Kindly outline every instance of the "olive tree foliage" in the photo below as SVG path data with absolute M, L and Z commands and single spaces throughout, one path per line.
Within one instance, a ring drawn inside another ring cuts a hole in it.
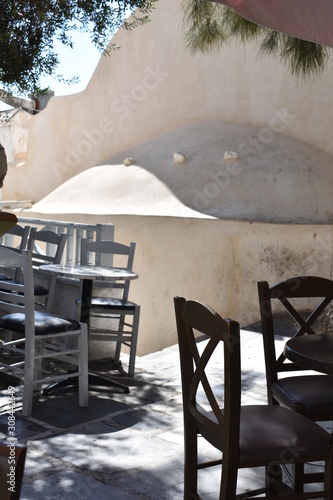
M 157 0 L 7 0 L 0 0 L 0 87 L 4 92 L 26 96 L 30 94 L 36 94 L 41 91 L 40 80 L 42 76 L 55 76 L 60 80 L 64 80 L 62 76 L 57 74 L 58 56 L 54 49 L 54 42 L 57 38 L 66 46 L 73 47 L 71 36 L 74 30 L 91 33 L 91 41 L 102 53 L 111 51 L 116 46 L 108 44 L 116 30 L 122 26 L 129 30 L 149 21 L 149 15 Z M 126 20 L 129 13 L 133 13 L 130 20 Z M 75 81 L 75 74 L 72 79 L 66 81 Z
M 258 56 L 268 55 L 273 56 L 286 65 L 291 74 L 298 79 L 308 80 L 310 78 L 314 79 L 320 77 L 324 70 L 330 55 L 331 49 L 315 43 L 295 38 L 250 22 L 231 9 L 223 5 L 205 0 L 183 0 L 183 27 L 186 46 L 192 53 L 218 51 L 227 41 L 237 40 L 244 44 L 254 41 L 258 43 Z

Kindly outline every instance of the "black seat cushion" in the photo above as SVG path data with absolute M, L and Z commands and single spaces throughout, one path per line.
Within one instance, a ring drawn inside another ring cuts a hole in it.
M 81 325 L 76 321 L 67 319 L 48 313 L 36 311 L 35 314 L 35 334 L 40 335 L 48 333 L 59 333 L 69 331 L 79 330 Z M 22 313 L 14 313 L 10 314 L 6 314 L 0 318 L 0 328 L 24 334 L 25 332 L 25 315 Z
M 44 296 L 49 294 L 48 289 L 43 286 L 39 284 L 35 284 L 34 287 L 34 295 L 37 296 Z
M 290 461 L 295 457 L 310 455 L 325 454 L 329 454 L 330 446 L 332 442 L 332 436 L 315 423 L 308 418 L 293 411 L 287 408 L 275 405 L 261 405 L 256 406 L 244 406 L 241 410 L 240 439 L 240 461 L 273 460 L 278 456 Z M 295 438 L 295 430 L 297 434 L 297 438 Z
M 302 376 L 296 376 L 283 378 L 272 384 L 272 392 L 273 396 L 280 404 L 296 410 L 300 406 L 304 407 L 304 414 L 309 416 L 316 413 L 333 413 L 333 376 L 327 375 L 306 375 Z
M 250 405 L 241 407 L 239 447 L 239 458 L 240 464 L 260 463 L 275 462 L 278 456 L 286 463 L 291 463 L 294 457 L 324 455 L 330 455 L 330 448 L 333 438 L 330 434 L 308 418 L 287 408 L 276 405 Z M 202 426 L 197 422 L 199 432 L 217 447 L 217 437 L 207 425 Z M 218 446 L 223 452 L 223 431 L 218 424 L 216 428 L 220 430 L 219 437 L 220 445 Z M 204 414 L 210 418 L 214 423 L 218 423 L 210 411 Z
M 2 274 L 0 274 L 0 281 L 12 281 L 12 278 L 9 276 Z
M 34 295 L 37 296 L 44 296 L 49 294 L 48 289 L 44 287 L 45 286 L 39 284 L 35 284 L 34 287 Z M 0 275 L 0 281 L 10 281 L 16 283 L 18 282 L 16 281 L 15 281 L 11 278 L 7 276 L 3 275 Z
M 132 310 L 135 308 L 135 304 L 132 302 L 126 301 L 119 299 L 115 298 L 97 297 L 93 297 L 91 301 L 91 307 L 94 308 L 98 308 L 110 310 L 115 309 L 125 309 Z

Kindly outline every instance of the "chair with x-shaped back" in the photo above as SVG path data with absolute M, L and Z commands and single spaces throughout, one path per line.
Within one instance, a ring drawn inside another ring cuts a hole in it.
M 333 486 L 332 439 L 329 433 L 308 418 L 281 406 L 273 405 L 257 405 L 241 406 L 240 326 L 236 321 L 224 319 L 208 306 L 197 301 L 187 301 L 183 298 L 175 297 L 175 304 L 182 383 L 185 448 L 184 475 L 184 500 L 199 499 L 198 490 L 198 470 L 222 464 L 220 486 L 219 500 L 233 500 L 237 498 L 268 498 L 294 500 L 314 498 L 333 499 Z M 293 462 L 302 468 L 310 461 L 319 465 L 324 464 L 324 488 L 308 493 L 303 493 L 303 486 L 298 485 L 293 489 L 281 472 L 281 466 L 290 466 Z M 238 469 L 264 467 L 265 473 L 257 490 L 236 494 L 238 473 Z M 198 435 L 200 435 L 222 454 L 222 459 L 198 463 Z M 200 351 L 196 340 L 198 332 L 206 337 L 206 343 Z M 210 376 L 216 372 L 216 363 L 220 358 L 221 372 L 218 379 Z M 212 356 L 214 363 L 213 373 L 209 368 Z
M 333 299 L 333 281 L 325 278 L 313 276 L 300 276 L 281 281 L 271 286 L 265 281 L 258 282 L 258 290 L 265 359 L 268 402 L 272 405 L 282 405 L 315 421 L 333 421 L 333 376 L 308 372 L 305 368 L 286 360 L 283 351 L 286 340 L 293 336 L 314 335 L 317 330 L 321 331 L 320 318 L 327 319 L 329 314 L 329 307 Z M 300 484 L 308 481 L 296 467 L 293 473 L 293 481 Z M 291 321 L 283 320 L 283 311 Z
M 285 341 L 292 336 L 298 336 L 306 334 L 315 334 L 316 328 L 320 327 L 320 320 L 328 311 L 328 307 L 333 299 L 333 281 L 325 278 L 313 276 L 299 276 L 282 281 L 270 287 L 266 281 L 258 281 L 258 290 L 266 369 L 268 400 L 269 404 L 281 404 L 307 416 L 316 421 L 333 421 L 333 376 L 321 374 L 296 374 L 306 369 L 286 360 L 283 351 Z M 286 326 L 282 327 L 278 323 L 281 316 L 281 311 L 285 311 L 292 320 L 291 326 L 288 331 Z M 280 352 L 277 352 L 279 338 L 281 341 Z M 282 379 L 281 374 L 285 374 Z

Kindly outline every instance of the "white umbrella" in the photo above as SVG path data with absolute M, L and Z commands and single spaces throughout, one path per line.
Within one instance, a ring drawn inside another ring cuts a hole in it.
M 295 37 L 331 47 L 333 47 L 333 0 L 212 0 L 216 2 L 223 4 L 231 8 L 243 17 L 255 23 Z

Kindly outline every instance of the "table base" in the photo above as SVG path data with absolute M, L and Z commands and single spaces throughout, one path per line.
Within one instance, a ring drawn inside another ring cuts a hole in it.
M 97 375 L 89 373 L 88 378 L 88 383 L 89 387 L 91 386 L 104 387 L 112 387 L 121 389 L 125 394 L 131 393 L 130 392 L 129 388 L 123 384 L 120 383 L 113 380 L 108 380 Z M 43 391 L 43 395 L 47 395 L 56 390 L 61 388 L 73 386 L 76 387 L 78 386 L 78 377 L 73 377 L 69 378 L 65 378 L 47 386 Z

